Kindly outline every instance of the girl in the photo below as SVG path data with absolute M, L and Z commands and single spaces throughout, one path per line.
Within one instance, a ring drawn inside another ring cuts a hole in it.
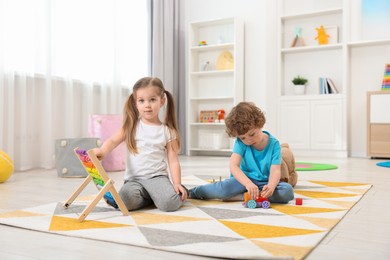
M 119 192 L 124 203 L 129 211 L 136 210 L 154 203 L 157 208 L 162 211 L 175 211 L 180 208 L 187 197 L 186 189 L 181 184 L 181 170 L 178 157 L 178 153 L 180 149 L 180 141 L 175 113 L 175 107 L 173 97 L 170 92 L 166 91 L 161 80 L 154 77 L 146 77 L 136 81 L 132 92 L 124 106 L 124 119 L 123 126 L 99 148 L 93 150 L 100 160 L 125 140 L 128 151 L 126 158 L 126 167 L 124 179 L 124 183 Z M 164 106 L 167 98 L 168 103 L 164 123 L 160 122 L 159 115 L 160 108 Z M 112 206 L 117 208 L 116 202 L 106 195 L 105 200 Z M 169 178 L 167 163 L 171 174 L 172 184 Z

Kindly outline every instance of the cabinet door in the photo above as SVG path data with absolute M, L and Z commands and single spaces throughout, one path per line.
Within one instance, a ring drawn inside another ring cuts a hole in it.
M 322 101 L 311 101 L 311 149 L 342 149 L 342 117 L 342 106 L 341 100 L 326 100 Z
M 390 122 L 390 95 L 388 94 L 372 94 L 370 97 L 370 123 L 385 123 L 389 124 Z
M 310 109 L 308 101 L 281 101 L 280 112 L 280 129 L 281 129 L 279 138 L 281 142 L 287 142 L 294 149 L 310 149 Z

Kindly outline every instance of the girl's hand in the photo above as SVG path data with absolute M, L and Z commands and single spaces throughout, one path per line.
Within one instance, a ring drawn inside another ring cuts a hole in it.
M 266 198 L 270 197 L 270 195 L 271 197 L 275 189 L 275 187 L 271 187 L 271 186 L 267 184 L 268 185 L 264 185 L 262 190 L 261 193 L 261 197 Z
M 180 194 L 181 192 L 181 197 L 182 201 L 186 200 L 188 197 L 188 195 L 186 189 L 180 184 L 174 184 L 174 188 L 177 194 Z
M 99 160 L 102 160 L 104 158 L 104 154 L 102 152 L 100 148 L 95 148 L 91 150 L 93 151 L 93 152 Z
M 258 186 L 257 186 L 252 182 L 251 182 L 246 185 L 245 186 L 246 190 L 247 188 L 248 193 L 252 199 L 257 199 L 259 196 L 259 192 L 260 194 L 259 190 Z

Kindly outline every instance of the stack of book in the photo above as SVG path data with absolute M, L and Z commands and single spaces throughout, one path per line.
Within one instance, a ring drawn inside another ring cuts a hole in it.
M 319 80 L 319 93 L 322 94 L 335 94 L 339 93 L 339 92 L 332 80 L 330 78 L 320 77 Z

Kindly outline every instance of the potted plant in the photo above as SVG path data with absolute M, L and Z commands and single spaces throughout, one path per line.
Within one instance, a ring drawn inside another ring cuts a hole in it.
M 294 85 L 294 90 L 295 94 L 304 94 L 305 90 L 305 86 L 308 81 L 307 79 L 302 77 L 298 75 L 299 76 L 294 77 L 292 81 L 292 82 Z

